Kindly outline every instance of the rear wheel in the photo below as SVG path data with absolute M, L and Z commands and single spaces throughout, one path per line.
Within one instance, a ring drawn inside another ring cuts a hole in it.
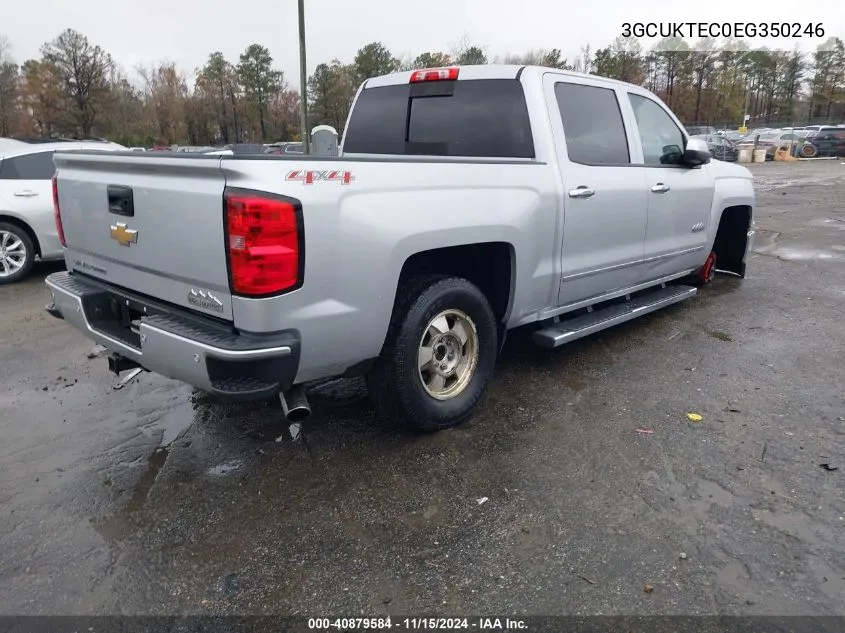
M 27 276 L 34 262 L 35 254 L 35 248 L 28 234 L 20 227 L 11 223 L 0 222 L 0 285 L 14 283 L 21 280 Z
M 458 424 L 468 418 L 477 409 L 493 374 L 497 350 L 497 332 L 495 316 L 485 296 L 474 284 L 462 278 L 427 276 L 410 280 L 400 288 L 386 342 L 377 364 L 367 377 L 368 390 L 380 413 L 403 422 L 414 430 L 431 431 L 444 429 Z

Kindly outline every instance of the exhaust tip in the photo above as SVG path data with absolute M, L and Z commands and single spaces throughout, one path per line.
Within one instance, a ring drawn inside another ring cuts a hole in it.
M 306 396 L 304 388 L 300 385 L 295 385 L 289 389 L 286 393 L 281 394 L 280 398 L 284 414 L 286 420 L 292 423 L 300 423 L 310 417 L 311 409 Z
M 292 423 L 297 423 L 302 422 L 309 418 L 311 413 L 310 408 L 306 407 L 298 407 L 298 408 L 289 410 L 286 415 L 286 420 Z

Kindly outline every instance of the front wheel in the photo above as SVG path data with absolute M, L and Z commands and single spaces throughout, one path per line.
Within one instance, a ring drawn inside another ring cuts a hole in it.
M 34 263 L 35 255 L 35 248 L 27 232 L 16 225 L 0 221 L 0 285 L 18 282 L 27 276 Z
M 715 251 L 711 251 L 702 267 L 694 273 L 691 279 L 693 285 L 700 288 L 705 286 L 712 282 L 715 277 L 716 269 L 716 255 Z
M 468 418 L 477 409 L 493 374 L 497 352 L 497 330 L 495 316 L 485 296 L 474 284 L 463 278 L 427 276 L 410 280 L 399 289 L 395 308 L 383 351 L 374 368 L 367 377 L 368 390 L 380 413 L 401 421 L 415 430 L 432 431 L 444 429 L 458 424 Z

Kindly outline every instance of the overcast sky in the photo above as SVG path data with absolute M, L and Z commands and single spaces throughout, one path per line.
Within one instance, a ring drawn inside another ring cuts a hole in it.
M 463 36 L 485 49 L 489 57 L 541 48 L 560 48 L 571 61 L 588 41 L 594 49 L 603 47 L 622 32 L 623 22 L 793 22 L 823 24 L 826 36 L 845 37 L 845 3 L 841 0 L 809 0 L 781 2 L 770 0 L 639 0 L 595 0 L 577 3 L 559 0 L 429 0 L 305 0 L 309 73 L 318 63 L 336 58 L 350 62 L 360 46 L 372 41 L 382 41 L 397 57 L 412 56 L 427 50 L 453 50 Z M 0 34 L 9 37 L 15 61 L 38 56 L 39 46 L 70 26 L 110 52 L 128 72 L 138 64 L 164 60 L 177 62 L 183 70 L 192 71 L 203 64 L 212 50 L 221 50 L 233 63 L 248 44 L 255 42 L 266 45 L 289 81 L 298 82 L 297 0 L 39 0 L 31 6 L 21 0 L 0 0 Z M 822 40 L 805 36 L 797 39 L 758 38 L 750 42 L 754 46 L 791 49 L 796 43 L 804 50 L 813 50 Z

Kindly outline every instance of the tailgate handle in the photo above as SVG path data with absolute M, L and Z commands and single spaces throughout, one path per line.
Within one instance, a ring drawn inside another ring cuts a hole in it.
M 133 191 L 130 187 L 114 185 L 108 185 L 107 190 L 109 212 L 118 215 L 129 217 L 134 217 L 134 210 Z

